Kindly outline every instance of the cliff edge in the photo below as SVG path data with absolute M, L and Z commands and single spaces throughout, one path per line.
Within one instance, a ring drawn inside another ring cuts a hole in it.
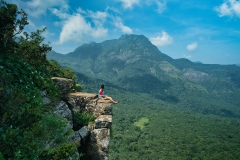
M 55 113 L 59 114 L 63 118 L 68 120 L 69 124 L 66 128 L 66 132 L 73 130 L 72 134 L 69 135 L 69 141 L 74 141 L 77 145 L 76 151 L 75 155 L 81 154 L 81 160 L 89 159 L 94 160 L 108 160 L 108 155 L 110 139 L 110 129 L 112 122 L 112 103 L 107 100 L 99 100 L 97 94 L 91 93 L 76 92 L 72 93 L 67 93 L 71 88 L 73 81 L 69 79 L 57 77 L 52 77 L 52 79 L 59 87 L 61 91 L 62 95 L 61 99 L 56 103 L 56 108 Z M 94 117 L 95 121 L 91 124 L 85 125 L 78 124 L 76 121 L 76 113 L 82 114 L 86 114 L 91 113 Z M 44 98 L 46 103 L 48 103 L 47 96 L 46 94 L 42 94 L 43 98 Z M 73 159 L 74 156 L 70 156 L 69 159 Z

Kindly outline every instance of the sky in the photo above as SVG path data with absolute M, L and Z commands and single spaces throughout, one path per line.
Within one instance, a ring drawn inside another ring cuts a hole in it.
M 45 43 L 49 42 L 53 50 L 59 53 L 66 54 L 72 52 L 78 47 L 87 42 L 92 41 L 100 43 L 106 40 L 117 39 L 124 34 L 144 35 L 162 52 L 175 59 L 182 58 L 186 58 L 194 62 L 201 62 L 205 64 L 240 64 L 240 0 L 4 0 L 8 3 L 12 3 L 17 4 L 18 8 L 24 10 L 28 15 L 29 24 L 24 29 L 28 32 L 33 32 L 47 26 L 47 30 L 41 35 L 45 38 Z

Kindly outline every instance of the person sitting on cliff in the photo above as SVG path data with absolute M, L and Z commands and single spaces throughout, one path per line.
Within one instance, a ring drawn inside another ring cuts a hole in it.
M 119 103 L 115 101 L 110 97 L 104 94 L 104 85 L 101 85 L 101 87 L 99 91 L 98 98 L 99 98 L 103 100 L 109 100 L 115 104 L 117 104 Z

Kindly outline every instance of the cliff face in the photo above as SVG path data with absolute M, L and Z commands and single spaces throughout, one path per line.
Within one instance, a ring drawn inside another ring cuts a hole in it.
M 80 160 L 88 159 L 95 160 L 108 160 L 108 155 L 110 139 L 110 129 L 112 122 L 112 109 L 111 102 L 106 100 L 99 100 L 97 94 L 77 92 L 68 94 L 67 91 L 71 88 L 72 84 L 72 80 L 58 77 L 53 77 L 52 80 L 58 85 L 61 90 L 62 94 L 61 100 L 56 103 L 56 108 L 55 113 L 58 113 L 63 118 L 68 120 L 69 124 L 66 128 L 66 132 L 72 129 L 74 132 L 69 136 L 69 140 L 74 142 L 79 146 L 76 149 L 76 155 L 83 152 L 84 156 Z M 95 119 L 94 123 L 87 126 L 82 126 L 77 124 L 74 117 L 75 113 L 91 113 L 94 115 Z M 47 94 L 42 94 L 43 98 L 47 99 Z M 68 158 L 71 160 L 74 156 Z M 50 101 L 46 101 L 46 103 Z

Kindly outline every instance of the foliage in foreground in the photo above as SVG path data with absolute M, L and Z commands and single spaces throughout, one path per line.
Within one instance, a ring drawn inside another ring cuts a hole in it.
M 75 144 L 67 142 L 68 135 L 63 134 L 66 132 L 67 121 L 58 115 L 52 113 L 54 108 L 51 104 L 45 106 L 41 95 L 41 91 L 47 91 L 47 94 L 52 101 L 58 100 L 60 96 L 60 92 L 59 89 L 51 79 L 52 73 L 51 66 L 53 66 L 46 58 L 46 53 L 52 49 L 48 44 L 43 44 L 44 38 L 40 35 L 45 29 L 34 32 L 30 34 L 24 32 L 24 36 L 17 37 L 17 35 L 23 31 L 24 26 L 28 24 L 26 14 L 23 10 L 19 11 L 16 5 L 12 4 L 8 4 L 2 0 L 0 0 L 0 65 L 0 137 L 1 141 L 0 146 L 0 159 L 50 159 L 54 158 L 59 159 L 64 159 L 75 153 L 74 147 L 76 148 Z M 76 77 L 71 69 L 66 69 L 58 68 L 59 73 L 69 78 Z
M 0 58 L 0 101 L 1 105 L 0 112 L 0 132 L 1 132 L 0 136 L 1 142 L 0 147 L 1 153 L 5 159 L 11 158 L 16 159 L 28 158 L 31 159 L 36 159 L 44 153 L 50 156 L 53 152 L 61 153 L 57 150 L 63 150 L 60 155 L 56 154 L 53 156 L 62 158 L 64 153 L 67 157 L 76 150 L 71 149 L 76 145 L 66 142 L 67 136 L 63 136 L 67 123 L 67 122 L 58 115 L 52 114 L 53 106 L 44 105 L 40 92 L 42 90 L 46 90 L 52 100 L 56 100 L 59 96 L 60 93 L 58 88 L 46 74 L 38 71 L 25 62 L 12 58 L 1 57 Z M 64 144 L 72 147 L 64 149 L 60 146 Z

